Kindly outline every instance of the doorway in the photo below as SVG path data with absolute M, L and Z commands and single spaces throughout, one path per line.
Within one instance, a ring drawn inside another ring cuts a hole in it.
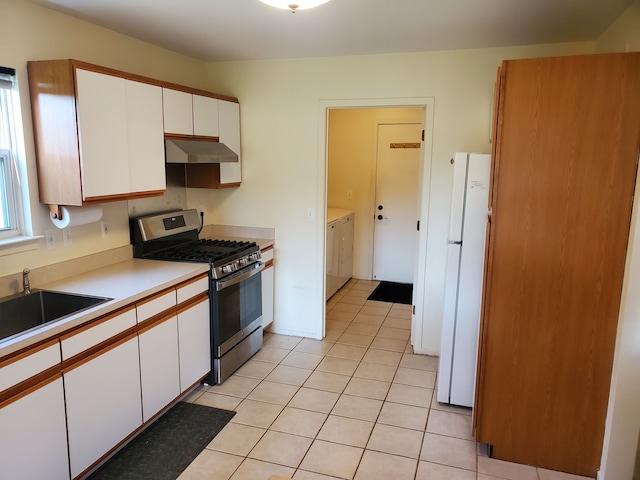
M 328 126 L 327 135 L 327 163 L 326 206 L 354 212 L 353 277 L 360 279 L 373 280 L 374 236 L 376 217 L 376 174 L 379 125 L 416 124 L 420 130 L 425 114 L 425 108 L 415 107 L 329 109 L 327 113 Z M 413 234 L 415 235 L 416 213 L 413 213 Z M 423 161 L 418 161 L 419 172 Z M 410 277 L 415 273 L 411 269 Z M 411 265 L 415 265 L 414 257 Z
M 376 280 L 408 284 L 414 284 L 414 266 L 416 262 L 418 234 L 416 223 L 418 219 L 419 179 L 421 160 L 420 156 L 422 123 L 412 123 L 410 124 L 380 124 L 378 128 L 376 174 L 375 190 L 372 277 Z

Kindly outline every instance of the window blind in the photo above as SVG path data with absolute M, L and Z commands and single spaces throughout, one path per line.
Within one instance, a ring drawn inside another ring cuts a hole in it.
M 15 69 L 7 67 L 0 66 L 0 89 L 12 89 L 14 85 L 15 73 Z

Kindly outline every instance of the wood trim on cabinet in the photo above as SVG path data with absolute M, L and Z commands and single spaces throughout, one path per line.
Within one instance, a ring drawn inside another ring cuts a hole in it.
M 90 320 L 85 323 L 72 328 L 62 334 L 57 337 L 61 342 L 76 335 L 81 333 L 116 317 L 122 314 L 135 309 L 135 304 L 131 304 L 124 307 L 118 309 L 98 318 Z
M 183 134 L 165 133 L 164 136 L 165 140 L 190 140 L 205 141 L 215 143 L 219 143 L 219 137 L 215 136 L 207 136 L 189 135 Z
M 56 344 L 60 344 L 57 337 L 52 339 L 50 338 L 36 344 L 32 345 L 11 353 L 1 358 L 0 359 L 0 369 L 1 369 L 15 362 L 39 352 Z
M 196 305 L 209 300 L 208 292 L 203 292 L 195 296 L 178 305 L 176 310 L 178 314 L 182 313 L 187 310 Z
M 139 336 L 140 335 L 153 328 L 175 317 L 177 313 L 176 311 L 176 307 L 172 307 L 172 308 L 164 311 L 139 323 L 138 324 L 137 332 Z
M 164 289 L 151 295 L 151 296 L 143 298 L 142 300 L 135 302 L 135 307 L 137 307 L 141 305 L 144 305 L 157 299 L 171 292 L 171 291 L 175 291 L 176 287 L 177 286 L 172 286 Z
M 195 283 L 201 280 L 206 278 L 208 281 L 209 275 L 208 273 L 204 273 L 197 276 L 183 282 L 175 286 L 176 291 L 177 290 L 193 283 Z
M 61 365 L 62 373 L 66 373 L 86 363 L 132 339 L 137 338 L 138 332 L 138 325 L 136 325 L 86 350 L 66 360 L 63 360 Z
M 504 97 L 501 93 L 503 84 L 503 68 L 499 67 L 497 71 L 494 95 L 493 126 L 490 181 L 488 196 L 488 207 L 491 214 L 488 221 L 488 227 L 485 233 L 485 247 L 481 312 L 479 327 L 477 359 L 477 377 L 474 395 L 474 407 L 472 413 L 472 433 L 475 439 L 478 425 L 478 414 L 481 410 L 482 398 L 481 393 L 484 383 L 484 368 L 482 368 L 486 351 L 485 324 L 485 318 L 488 318 L 489 310 L 487 299 L 489 298 L 491 270 L 494 254 L 491 241 L 492 228 L 494 224 L 493 213 L 493 193 L 497 185 L 497 170 L 499 159 L 500 147 L 499 147 L 502 134 L 503 107 Z
M 158 86 L 162 86 L 162 82 L 159 80 L 111 68 L 76 60 L 70 59 L 69 62 L 74 69 L 80 69 L 122 78 L 142 83 Z
M 264 265 L 264 270 L 269 269 L 267 268 L 272 268 L 274 263 L 273 264 L 273 259 L 266 261 Z
M 227 101 L 235 103 L 239 103 L 239 100 L 237 98 L 216 93 L 182 85 L 161 81 L 161 87 L 165 88 L 193 94 Z
M 112 195 L 93 197 L 88 197 L 84 199 L 83 204 L 93 204 L 111 202 L 147 198 L 161 196 L 164 194 L 164 190 L 154 190 L 156 191 L 136 192 L 128 193 L 124 194 Z
M 76 96 L 73 71 L 68 61 L 38 61 L 36 62 L 27 62 L 27 66 L 36 157 L 37 176 L 40 202 L 59 205 L 83 205 L 79 155 L 79 142 L 77 129 Z M 51 103 L 55 100 L 55 108 Z M 41 157 L 46 156 L 46 161 Z
M 220 183 L 218 187 L 216 187 L 222 189 L 227 188 L 232 188 L 239 187 L 241 184 L 241 182 L 236 182 L 232 183 L 225 183 L 227 184 Z
M 0 393 L 0 409 L 1 409 L 17 401 L 35 391 L 51 383 L 59 378 L 62 378 L 62 373 L 59 365 L 56 365 Z
M 271 245 L 265 248 L 261 249 L 261 253 L 263 253 L 263 255 L 266 251 L 267 252 L 271 250 L 274 250 L 274 245 Z

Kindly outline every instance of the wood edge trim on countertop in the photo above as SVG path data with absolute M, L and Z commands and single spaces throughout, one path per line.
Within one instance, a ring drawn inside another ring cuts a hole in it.
M 62 378 L 62 372 L 59 363 L 5 390 L 0 393 L 0 409 L 1 409 L 45 386 L 59 378 Z
M 175 286 L 171 286 L 164 289 L 140 300 L 140 301 L 135 302 L 135 307 L 141 306 L 158 299 L 172 292 L 175 292 Z
M 59 343 L 58 337 L 53 338 L 49 338 L 37 343 L 8 354 L 0 359 L 0 369 L 1 369 L 16 362 L 39 352 Z
M 187 310 L 196 305 L 209 300 L 209 296 L 208 292 L 202 292 L 179 304 L 176 308 L 176 313 L 178 314 L 182 313 Z
M 203 279 L 205 279 L 209 280 L 209 274 L 210 273 L 206 272 L 187 280 L 180 283 L 175 286 L 176 290 L 178 290 L 184 287 L 197 282 Z
M 140 335 L 157 326 L 176 317 L 177 313 L 177 307 L 173 306 L 175 307 L 170 308 L 139 323 L 138 322 L 138 326 L 137 333 Z
M 264 269 L 272 268 L 274 265 L 273 259 L 271 259 L 264 263 Z
M 274 250 L 274 246 L 273 244 L 261 249 L 261 253 L 264 253 L 271 250 Z
M 186 134 L 164 133 L 164 140 L 193 140 L 209 142 L 215 143 L 219 143 L 219 136 L 213 136 L 191 135 Z
M 74 336 L 114 318 L 135 309 L 135 304 L 130 304 L 104 315 L 88 321 L 87 322 L 72 328 L 56 337 L 62 342 Z
M 104 341 L 97 344 L 61 362 L 61 369 L 63 374 L 67 373 L 98 357 L 130 340 L 137 338 L 138 332 L 138 326 L 137 324 L 133 327 L 129 328 L 124 331 L 117 334 Z

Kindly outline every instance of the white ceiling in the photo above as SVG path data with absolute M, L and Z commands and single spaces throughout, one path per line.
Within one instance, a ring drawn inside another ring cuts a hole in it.
M 31 0 L 36 3 L 58 10 L 139 39 L 206 61 L 248 60 L 374 54 L 507 46 L 589 40 L 593 40 L 622 13 L 633 0 L 333 0 L 323 6 L 295 13 L 270 7 L 256 0 Z

